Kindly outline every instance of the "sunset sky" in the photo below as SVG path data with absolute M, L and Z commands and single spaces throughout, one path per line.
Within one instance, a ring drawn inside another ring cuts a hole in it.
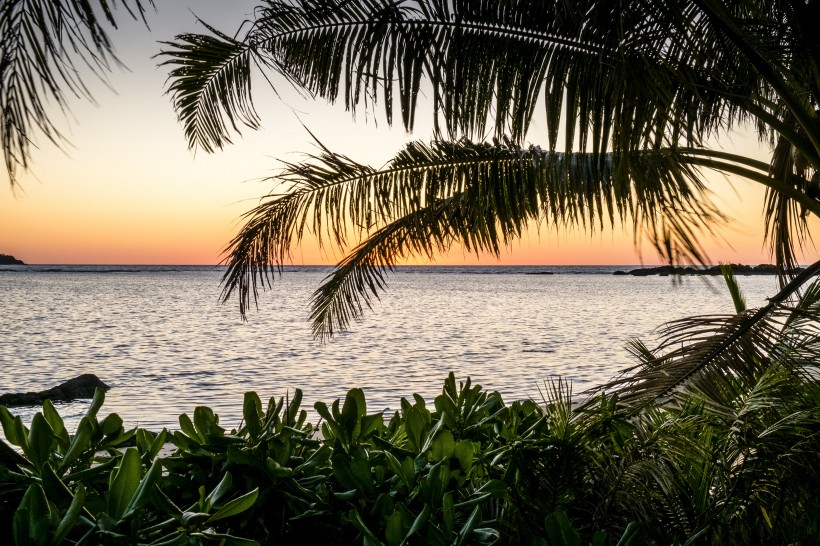
M 218 0 L 178 2 L 157 1 L 158 12 L 149 14 L 150 30 L 123 17 L 120 31 L 111 31 L 118 55 L 131 71 L 117 70 L 109 77 L 113 91 L 102 85 L 94 85 L 97 105 L 76 101 L 62 128 L 71 141 L 62 152 L 41 138 L 32 158 L 32 171 L 20 177 L 20 186 L 13 192 L 4 176 L 0 181 L 0 251 L 30 263 L 65 264 L 218 264 L 223 248 L 239 228 L 239 217 L 272 188 L 264 178 L 276 172 L 281 160 L 299 161 L 301 153 L 315 150 L 304 123 L 328 146 L 360 162 L 381 166 L 410 138 L 429 139 L 429 126 L 422 125 L 409 137 L 400 127 L 388 128 L 379 114 L 352 119 L 342 106 L 304 99 L 284 85 L 277 88 L 282 97 L 257 84 L 255 100 L 262 117 L 262 131 L 245 131 L 225 150 L 212 154 L 188 151 L 182 129 L 164 92 L 167 68 L 157 66 L 160 43 L 182 32 L 202 32 L 192 13 L 231 35 L 249 15 L 255 2 Z M 631 232 L 619 228 L 592 233 L 558 233 L 546 227 L 527 236 L 503 254 L 500 262 L 493 257 L 477 258 L 456 250 L 436 261 L 440 264 L 635 264 L 641 261 L 634 247 Z M 754 263 L 771 262 L 762 240 L 762 190 L 754 184 L 734 180 L 733 189 L 718 176 L 713 176 L 719 203 L 735 220 L 723 234 L 726 241 L 707 244 L 712 261 Z M 333 263 L 341 257 L 320 252 L 313 243 L 304 245 L 294 258 L 296 264 Z M 765 156 L 751 136 L 740 134 L 722 143 Z M 543 123 L 535 122 L 530 136 L 534 144 L 542 143 Z M 647 248 L 642 255 L 644 263 L 658 263 L 653 251 Z

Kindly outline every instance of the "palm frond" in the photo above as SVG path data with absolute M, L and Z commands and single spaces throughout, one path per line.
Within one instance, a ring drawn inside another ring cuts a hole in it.
M 54 121 L 51 102 L 65 112 L 70 106 L 70 96 L 92 99 L 83 75 L 84 71 L 93 77 L 105 80 L 106 74 L 118 62 L 106 31 L 106 25 L 116 27 L 115 9 L 122 5 L 131 17 L 144 19 L 145 8 L 153 5 L 153 0 L 100 0 L 98 7 L 85 0 L 46 1 L 20 0 L 7 0 L 0 3 L 0 119 L 0 131 L 5 165 L 12 187 L 17 183 L 18 169 L 28 170 L 31 147 L 38 134 L 59 146 L 64 142 L 64 136 Z
M 723 217 L 712 206 L 695 170 L 688 168 L 674 150 L 647 151 L 626 156 L 552 153 L 537 147 L 522 148 L 512 142 L 478 143 L 463 140 L 455 142 L 410 143 L 382 169 L 374 169 L 324 149 L 303 163 L 287 165 L 277 181 L 288 188 L 287 192 L 272 196 L 247 215 L 247 223 L 227 249 L 229 267 L 223 280 L 223 299 L 237 291 L 242 314 L 257 297 L 257 288 L 268 286 L 279 267 L 289 258 L 291 249 L 308 231 L 324 243 L 346 252 L 350 236 L 361 242 L 317 294 L 314 309 L 334 310 L 313 315 L 330 331 L 345 326 L 352 317 L 358 317 L 368 300 L 352 293 L 360 288 L 372 294 L 382 288 L 385 271 L 409 255 L 429 257 L 459 241 L 470 252 L 495 254 L 530 227 L 544 221 L 556 226 L 594 230 L 629 221 L 671 260 L 703 261 L 699 230 L 708 230 Z
M 806 209 L 797 201 L 782 193 L 769 188 L 766 193 L 765 203 L 766 237 L 770 244 L 771 252 L 779 269 L 781 281 L 793 276 L 798 265 L 796 251 L 805 248 L 811 241 L 811 234 L 808 227 Z M 783 183 L 796 187 L 801 193 L 808 194 L 807 168 L 795 165 L 795 148 L 791 143 L 781 137 L 778 141 L 772 157 L 771 172 L 772 178 L 783 181 Z
M 622 402 L 639 407 L 648 401 L 672 396 L 680 389 L 700 391 L 716 404 L 726 404 L 757 382 L 759 376 L 775 362 L 799 372 L 807 362 L 820 357 L 817 328 L 799 329 L 820 319 L 816 306 L 817 288 L 808 291 L 812 305 L 798 304 L 793 308 L 786 305 L 806 281 L 820 272 L 820 261 L 807 268 L 791 281 L 764 307 L 738 314 L 695 317 L 671 322 L 660 329 L 661 341 L 654 351 L 638 350 L 643 360 L 639 365 L 628 370 L 603 388 L 617 391 Z M 791 357 L 787 347 L 798 348 L 804 352 L 802 361 Z M 809 321 L 788 329 L 798 315 Z M 801 341 L 789 344 L 788 339 Z M 805 336 L 813 341 L 809 344 Z
M 746 302 L 736 278 L 734 275 L 731 265 L 721 264 L 720 269 L 728 290 L 731 296 L 737 314 L 742 314 L 747 310 L 747 306 Z
M 737 62 L 737 54 L 708 22 L 694 3 L 684 3 L 679 11 L 662 9 L 639 1 L 627 7 L 614 1 L 571 6 L 562 1 L 522 0 L 499 7 L 498 2 L 433 0 L 339 2 L 332 0 L 303 0 L 299 2 L 271 1 L 257 11 L 256 21 L 240 42 L 258 53 L 266 66 L 310 93 L 335 103 L 341 96 L 347 109 L 370 108 L 381 102 L 389 123 L 397 106 L 405 128 L 412 129 L 423 80 L 430 84 L 435 123 L 442 121 L 449 137 L 485 135 L 489 125 L 499 139 L 504 135 L 519 143 L 525 137 L 538 100 L 546 99 L 549 147 L 555 150 L 563 117 L 566 152 L 590 149 L 601 154 L 611 146 L 628 150 L 657 146 L 666 137 L 696 145 L 702 138 L 747 118 L 746 103 L 771 99 L 770 93 L 762 96 L 758 73 Z M 195 38 L 202 41 L 223 40 L 225 48 L 236 42 L 222 35 Z M 165 53 L 185 66 L 195 62 L 173 51 Z M 185 49 L 194 38 L 189 34 L 178 38 L 177 50 Z M 230 110 L 209 110 L 210 115 L 232 119 Z M 208 124 L 225 124 L 215 119 Z M 223 78 L 215 71 L 211 78 Z
M 742 176 L 771 188 L 766 217 L 773 254 L 783 276 L 794 267 L 796 250 L 809 241 L 804 214 L 820 215 L 820 134 L 813 120 L 820 73 L 803 18 L 807 9 L 792 2 L 722 2 L 695 0 L 676 3 L 599 1 L 570 5 L 562 0 L 518 0 L 511 2 L 432 0 L 304 0 L 289 2 L 272 0 L 256 11 L 255 22 L 240 40 L 211 30 L 210 36 L 183 35 L 177 40 L 167 62 L 178 66 L 170 78 L 177 109 L 190 143 L 209 150 L 226 144 L 239 121 L 254 128 L 257 123 L 247 79 L 237 77 L 247 69 L 246 55 L 309 94 L 334 102 L 341 101 L 351 111 L 376 109 L 380 102 L 388 123 L 399 109 L 404 127 L 412 130 L 420 94 L 429 94 L 437 133 L 452 139 L 489 135 L 521 145 L 540 100 L 545 104 L 547 150 L 555 154 L 561 145 L 567 158 L 577 153 L 605 157 L 608 152 L 622 158 L 638 153 L 686 146 L 695 151 L 684 158 L 688 168 L 699 165 Z M 783 178 L 780 171 L 737 156 L 704 153 L 703 142 L 743 123 L 755 123 L 762 139 L 782 138 L 808 166 Z M 674 249 L 696 245 L 690 219 L 681 214 L 676 221 L 656 224 L 649 237 L 667 260 L 684 260 Z
M 397 261 L 412 253 L 432 258 L 436 249 L 446 251 L 454 239 L 454 226 L 448 214 L 448 201 L 425 207 L 393 222 L 370 236 L 346 257 L 323 282 L 313 295 L 310 319 L 313 324 L 313 334 L 319 339 L 330 337 L 337 331 L 347 329 L 350 323 L 361 317 L 365 307 L 371 308 L 373 301 L 386 286 L 386 274 L 393 269 Z
M 253 55 L 253 47 L 230 37 L 205 24 L 214 35 L 189 34 L 179 35 L 175 43 L 165 43 L 174 49 L 161 52 L 161 56 L 170 58 L 160 64 L 171 66 L 167 93 L 171 95 L 179 120 L 182 124 L 190 148 L 200 147 L 209 153 L 230 143 L 231 130 L 239 132 L 238 122 L 252 129 L 259 128 L 259 119 L 253 105 L 251 93 L 251 62 Z

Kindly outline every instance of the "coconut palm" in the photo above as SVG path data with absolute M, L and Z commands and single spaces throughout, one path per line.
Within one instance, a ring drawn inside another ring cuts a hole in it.
M 101 0 L 94 2 L 83 0 L 66 0 L 58 2 L 41 0 L 0 0 L 0 136 L 6 169 L 12 188 L 17 184 L 18 169 L 28 170 L 31 148 L 38 134 L 54 144 L 64 144 L 64 137 L 54 119 L 54 106 L 65 112 L 70 106 L 71 96 L 93 99 L 85 81 L 89 76 L 104 80 L 108 71 L 119 62 L 105 28 L 117 26 L 117 10 L 123 8 L 131 18 L 144 19 L 145 7 L 153 5 L 153 0 Z
M 397 114 L 406 130 L 412 130 L 422 94 L 428 96 L 435 125 L 432 143 L 412 142 L 381 169 L 364 165 L 323 147 L 302 163 L 288 163 L 277 177 L 278 187 L 245 217 L 245 225 L 229 246 L 223 296 L 237 295 L 244 314 L 307 234 L 347 254 L 314 295 L 312 320 L 318 337 L 343 329 L 377 297 L 392 266 L 408 256 L 432 257 L 458 243 L 475 253 L 495 253 L 535 224 L 592 229 L 627 221 L 669 262 L 703 262 L 707 258 L 699 242 L 726 219 L 710 201 L 704 170 L 741 176 L 766 186 L 766 234 L 784 283 L 795 263 L 796 250 L 810 239 L 807 217 L 820 214 L 820 125 L 817 112 L 820 89 L 820 44 L 810 22 L 820 17 L 818 1 L 728 2 L 709 0 L 564 2 L 555 0 L 478 1 L 474 0 L 282 0 L 262 2 L 248 31 L 236 38 L 208 26 L 209 33 L 180 35 L 163 52 L 170 69 L 169 90 L 190 146 L 212 151 L 227 145 L 240 126 L 258 127 L 251 88 L 251 68 L 260 66 L 276 87 L 288 82 L 309 95 L 342 102 L 351 112 L 381 108 L 389 124 Z M 735 128 L 753 128 L 773 149 L 770 163 L 712 147 Z M 545 106 L 546 132 L 534 135 L 529 126 L 541 101 Z

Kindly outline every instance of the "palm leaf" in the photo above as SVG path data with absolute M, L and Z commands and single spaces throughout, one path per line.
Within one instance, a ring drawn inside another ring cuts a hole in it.
M 720 269 L 728 290 L 732 298 L 736 314 L 742 314 L 747 310 L 747 306 L 746 302 L 736 278 L 733 273 L 732 267 L 729 265 L 721 264 Z
M 701 0 L 676 3 L 599 1 L 570 5 L 563 1 L 521 0 L 509 3 L 469 0 L 355 0 L 304 0 L 297 2 L 270 1 L 256 12 L 256 20 L 242 39 L 230 38 L 209 27 L 210 36 L 183 35 L 166 54 L 174 68 L 170 85 L 190 144 L 209 150 L 225 145 L 239 122 L 256 128 L 247 72 L 250 57 L 311 95 L 342 102 L 352 113 L 381 106 L 388 123 L 399 109 L 404 127 L 412 130 L 420 93 L 429 94 L 437 133 L 453 139 L 494 134 L 498 140 L 519 145 L 527 134 L 538 102 L 546 105 L 546 141 L 551 155 L 563 147 L 564 157 L 618 157 L 614 179 L 629 179 L 636 172 L 627 159 L 637 153 L 681 149 L 673 155 L 688 170 L 698 165 L 746 177 L 771 189 L 765 217 L 776 261 L 783 275 L 794 266 L 796 249 L 809 240 L 804 213 L 820 214 L 820 143 L 820 135 L 813 121 L 820 73 L 805 21 L 809 9 L 790 2 L 720 2 Z M 808 166 L 789 172 L 748 158 L 704 149 L 703 142 L 745 123 L 755 123 L 762 139 L 782 138 Z M 636 206 L 627 213 L 665 259 L 675 262 L 699 257 L 695 227 L 702 225 L 696 215 L 684 213 L 660 221 L 656 208 Z M 404 209 L 381 219 L 389 222 L 413 211 Z M 335 223 L 329 228 L 337 236 L 346 230 Z
M 816 286 L 807 292 L 809 299 L 793 308 L 786 305 L 806 281 L 820 272 L 819 261 L 794 278 L 763 308 L 727 316 L 704 316 L 673 321 L 660 329 L 661 341 L 654 351 L 632 350 L 643 358 L 640 364 L 628 370 L 603 388 L 618 391 L 621 402 L 639 408 L 650 400 L 668 397 L 680 389 L 700 391 L 715 403 L 724 405 L 746 391 L 774 361 L 797 372 L 804 371 L 807 362 L 815 361 L 819 356 L 816 322 L 820 317 L 816 304 L 818 295 Z M 795 325 L 798 316 L 805 320 Z M 799 349 L 795 354 L 787 348 Z M 793 358 L 802 353 L 802 359 Z M 632 346 L 642 348 L 642 343 Z
M 691 3 L 682 12 L 653 9 L 637 3 L 630 11 L 606 1 L 573 8 L 562 2 L 523 0 L 500 9 L 496 2 L 417 0 L 404 2 L 304 0 L 298 3 L 270 2 L 257 12 L 257 20 L 241 41 L 244 47 L 256 51 L 267 66 L 307 91 L 333 102 L 341 96 L 347 109 L 369 108 L 381 101 L 389 123 L 398 105 L 405 128 L 412 129 L 422 79 L 429 81 L 436 121 L 442 120 L 449 135 L 483 136 L 490 124 L 499 138 L 507 136 L 519 143 L 526 134 L 538 101 L 546 98 L 550 149 L 555 149 L 562 115 L 566 118 L 564 140 L 568 149 L 606 151 L 611 144 L 631 150 L 655 146 L 668 135 L 694 143 L 710 133 L 746 116 L 737 105 L 740 90 L 759 89 L 755 71 L 740 73 L 736 62 Z M 185 53 L 194 36 L 184 34 L 167 54 L 173 62 L 194 71 L 197 60 Z M 715 94 L 702 92 L 710 73 L 722 75 Z M 213 36 L 195 38 L 211 43 L 222 40 L 227 48 L 237 42 L 211 29 Z M 233 120 L 240 112 L 213 110 L 208 114 Z M 215 70 L 210 78 L 226 80 Z M 213 118 L 209 125 L 226 124 Z
M 64 142 L 64 136 L 52 119 L 53 113 L 50 102 L 63 111 L 68 110 L 70 96 L 93 99 L 82 75 L 85 69 L 92 77 L 104 80 L 113 65 L 119 64 L 105 29 L 106 25 L 116 27 L 115 9 L 123 5 L 131 17 L 144 19 L 145 6 L 153 6 L 153 0 L 100 0 L 98 7 L 85 0 L 46 1 L 18 0 L 7 0 L 0 3 L 0 129 L 5 166 L 13 188 L 17 182 L 18 169 L 28 170 L 31 148 L 37 133 L 58 146 Z
M 160 64 L 172 66 L 169 76 L 171 82 L 167 91 L 172 97 L 179 121 L 183 124 L 190 148 L 201 146 L 207 153 L 230 143 L 230 130 L 239 132 L 238 121 L 253 129 L 259 128 L 259 120 L 252 103 L 250 70 L 253 51 L 252 47 L 235 40 L 205 24 L 214 35 L 185 34 L 177 37 L 177 42 L 169 44 L 176 49 L 160 53 L 171 58 Z
M 373 169 L 325 149 L 302 164 L 288 164 L 278 179 L 289 191 L 272 196 L 247 215 L 246 223 L 229 247 L 223 293 L 224 300 L 237 291 L 242 314 L 256 297 L 258 288 L 268 286 L 278 269 L 289 258 L 292 246 L 309 233 L 345 252 L 351 235 L 361 241 L 314 297 L 314 317 L 317 334 L 343 328 L 369 304 L 369 298 L 384 286 L 384 274 L 401 259 L 411 255 L 430 258 L 459 241 L 470 252 L 496 254 L 531 225 L 546 221 L 556 226 L 595 230 L 629 220 L 671 259 L 703 260 L 698 229 L 707 230 L 722 217 L 710 204 L 695 170 L 686 167 L 674 150 L 649 151 L 622 158 L 611 155 L 551 153 L 537 147 L 523 148 L 509 141 L 492 144 L 463 140 L 456 142 L 411 143 L 382 169 Z

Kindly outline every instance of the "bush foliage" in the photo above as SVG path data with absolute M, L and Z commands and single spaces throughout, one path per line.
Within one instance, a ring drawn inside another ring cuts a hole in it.
M 528 544 L 547 545 L 787 543 L 808 544 L 820 534 L 820 480 L 816 468 L 820 426 L 820 395 L 816 382 L 772 365 L 743 398 L 721 408 L 694 394 L 676 405 L 651 404 L 637 413 L 620 409 L 616 397 L 598 394 L 580 403 L 561 379 L 546 383 L 542 405 L 528 400 L 506 404 L 500 395 L 449 375 L 431 407 L 419 396 L 403 400 L 396 414 L 368 413 L 364 392 L 353 388 L 342 401 L 314 404 L 321 423 L 309 424 L 298 389 L 291 399 L 270 399 L 265 407 L 256 392 L 245 393 L 242 426 L 227 431 L 207 406 L 180 416 L 178 432 L 126 429 L 117 414 L 97 418 L 105 396 L 100 390 L 72 435 L 48 400 L 28 427 L 0 406 L 0 420 L 11 447 L 0 442 L 0 532 L 4 543 L 23 545 L 70 544 L 356 544 L 371 545 Z

